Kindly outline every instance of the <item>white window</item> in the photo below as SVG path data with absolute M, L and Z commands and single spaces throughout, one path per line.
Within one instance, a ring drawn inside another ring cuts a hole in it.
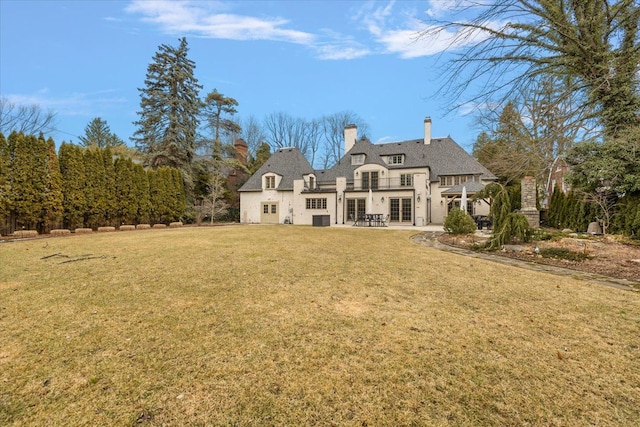
M 363 154 L 353 154 L 351 157 L 351 164 L 354 165 L 360 165 L 364 164 L 365 159 L 365 155 Z
M 403 155 L 399 154 L 400 155 L 392 155 L 388 157 L 388 164 L 391 165 L 399 165 L 403 164 Z
M 276 188 L 275 183 L 275 176 L 266 176 L 265 179 L 265 188 L 268 189 L 274 189 Z
M 413 184 L 412 174 L 401 174 L 400 177 L 400 185 L 403 186 L 412 186 Z
M 327 199 L 325 198 L 307 198 L 306 201 L 306 209 L 326 209 L 327 207 Z

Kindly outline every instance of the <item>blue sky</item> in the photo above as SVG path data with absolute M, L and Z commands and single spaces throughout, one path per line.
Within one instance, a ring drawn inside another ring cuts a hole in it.
M 375 142 L 389 142 L 422 137 L 425 116 L 433 118 L 433 137 L 450 135 L 469 152 L 477 134 L 471 116 L 459 111 L 445 115 L 447 103 L 436 95 L 443 66 L 448 56 L 440 54 L 449 44 L 445 38 L 415 40 L 416 33 L 425 27 L 425 18 L 444 16 L 455 0 L 409 1 L 241 1 L 52 1 L 0 0 L 0 95 L 18 104 L 36 104 L 56 112 L 58 132 L 52 135 L 56 141 L 77 141 L 88 123 L 96 116 L 106 120 L 112 131 L 130 144 L 140 100 L 138 89 L 143 87 L 147 67 L 160 44 L 178 45 L 180 36 L 188 37 L 190 58 L 196 62 L 195 76 L 203 86 L 202 97 L 214 89 L 238 100 L 238 118 L 253 116 L 261 120 L 268 114 L 282 112 L 309 119 L 346 110 L 357 112 L 370 126 L 370 139 Z

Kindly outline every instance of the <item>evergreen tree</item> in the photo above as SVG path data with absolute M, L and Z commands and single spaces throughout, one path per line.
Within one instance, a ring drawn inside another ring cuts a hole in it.
M 106 121 L 105 121 L 98 117 L 92 120 L 85 128 L 85 135 L 79 137 L 82 146 L 87 147 L 96 147 L 101 149 L 105 149 L 109 147 L 125 146 L 125 142 L 112 132 Z
M 250 156 L 248 167 L 248 172 L 251 174 L 255 173 L 269 158 L 271 156 L 270 147 L 268 143 L 263 143 L 257 148 L 255 155 Z
M 519 181 L 522 177 L 536 172 L 530 164 L 531 156 L 527 153 L 526 142 L 526 130 L 521 116 L 513 102 L 508 102 L 499 116 L 496 128 L 491 134 L 481 133 L 474 145 L 473 154 L 477 160 L 495 174 L 502 182 L 507 184 Z
M 106 175 L 104 167 L 103 152 L 96 146 L 92 146 L 84 150 L 84 162 L 86 183 L 84 195 L 85 195 L 86 208 L 84 222 L 88 227 L 95 228 L 106 224 L 105 212 L 107 212 L 106 181 Z
M 35 229 L 41 226 L 43 220 L 44 196 L 47 186 L 46 182 L 47 170 L 47 144 L 43 137 L 37 138 L 32 135 L 14 134 L 15 149 L 11 169 L 12 184 L 11 191 L 11 199 L 16 218 L 16 224 L 20 227 Z
M 10 209 L 9 199 L 10 189 L 10 176 L 9 171 L 11 154 L 10 156 L 9 145 L 4 135 L 0 132 L 0 230 L 8 221 Z
M 174 168 L 171 172 L 171 178 L 173 186 L 174 201 L 174 215 L 172 219 L 176 221 L 180 220 L 184 215 L 186 210 L 186 194 L 185 189 L 183 183 L 183 178 L 180 171 Z
M 104 196 L 105 204 L 104 209 L 105 224 L 113 226 L 118 225 L 116 220 L 117 212 L 117 201 L 115 193 L 115 175 L 113 153 L 110 147 L 106 147 L 102 156 L 104 172 Z
M 59 152 L 59 160 L 62 179 L 63 207 L 63 220 L 66 228 L 73 229 L 83 227 L 83 221 L 86 209 L 86 202 L 84 192 L 86 179 L 85 174 L 83 155 L 82 149 L 75 145 L 63 142 L 60 147 Z
M 116 217 L 119 224 L 133 224 L 135 220 L 138 208 L 135 198 L 135 192 L 133 188 L 133 162 L 129 159 L 117 158 L 114 165 L 115 175 L 115 192 L 117 203 Z
M 44 231 L 47 232 L 54 228 L 60 227 L 62 222 L 64 208 L 63 207 L 62 178 L 58 158 L 55 149 L 55 144 L 52 138 L 47 139 L 47 172 L 46 187 L 44 195 Z
M 135 199 L 137 203 L 137 208 L 135 218 L 135 223 L 145 223 L 149 222 L 150 212 L 150 193 L 148 177 L 142 165 L 138 164 L 133 164 L 133 191 Z
M 182 38 L 177 48 L 162 43 L 154 56 L 153 61 L 148 67 L 145 82 L 145 88 L 139 90 L 141 94 L 141 109 L 138 113 L 140 119 L 133 123 L 138 127 L 133 138 L 136 146 L 145 156 L 144 163 L 153 167 L 169 166 L 188 170 L 194 157 L 196 133 L 201 103 L 198 93 L 201 88 L 194 75 L 195 63 L 187 57 L 188 49 L 186 38 Z
M 166 167 L 162 167 L 155 170 L 148 170 L 150 192 L 151 210 L 151 221 L 154 223 L 166 223 L 168 199 L 169 200 L 168 194 L 167 181 L 165 180 L 163 171 L 167 169 Z
M 224 96 L 215 89 L 207 95 L 204 102 L 203 117 L 207 127 L 211 132 L 213 139 L 208 145 L 214 159 L 220 160 L 223 156 L 223 144 L 221 138 L 223 136 L 230 136 L 232 140 L 234 135 L 238 134 L 241 130 L 240 124 L 233 120 L 233 116 L 237 111 L 238 102 L 233 98 Z

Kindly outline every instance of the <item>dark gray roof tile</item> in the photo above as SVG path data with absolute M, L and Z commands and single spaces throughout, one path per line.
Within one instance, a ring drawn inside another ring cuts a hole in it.
M 314 173 L 313 169 L 298 148 L 293 147 L 291 148 L 282 148 L 277 150 L 247 181 L 238 191 L 258 191 L 262 189 L 262 176 L 267 173 L 274 173 L 283 177 L 280 182 L 277 190 L 293 190 L 293 181 L 302 178 L 303 175 Z

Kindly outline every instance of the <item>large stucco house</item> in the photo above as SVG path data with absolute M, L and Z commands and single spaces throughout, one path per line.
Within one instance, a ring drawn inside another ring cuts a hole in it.
M 470 197 L 496 178 L 492 173 L 474 159 L 450 137 L 431 138 L 431 119 L 427 117 L 424 121 L 424 136 L 418 139 L 373 145 L 367 138 L 358 139 L 357 128 L 351 124 L 344 129 L 344 156 L 331 169 L 315 171 L 297 148 L 283 148 L 276 151 L 240 189 L 240 219 L 242 223 L 271 223 L 316 224 L 318 218 L 326 219 L 325 224 L 348 224 L 365 214 L 381 214 L 389 225 L 423 225 L 431 223 L 441 224 L 450 209 L 459 208 L 464 188 L 468 198 L 466 209 L 470 214 L 487 215 L 490 207 L 483 201 L 472 202 Z

